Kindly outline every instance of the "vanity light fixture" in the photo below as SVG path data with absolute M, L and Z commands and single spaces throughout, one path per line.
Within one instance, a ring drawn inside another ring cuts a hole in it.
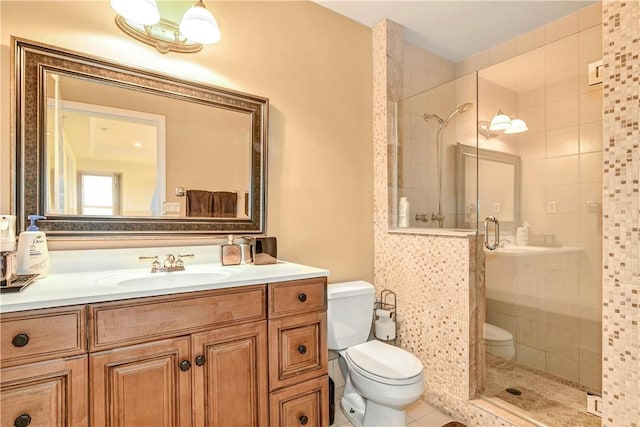
M 221 33 L 214 17 L 206 8 L 202 0 L 198 0 L 185 13 L 179 25 L 174 22 L 160 17 L 157 5 L 155 0 L 111 0 L 111 6 L 117 13 L 116 24 L 123 32 L 140 41 L 155 47 L 161 53 L 172 51 L 184 53 L 193 53 L 202 50 L 204 44 L 213 44 L 220 39 Z
M 490 123 L 489 130 L 494 131 L 503 131 L 511 127 L 511 121 L 510 117 L 503 113 L 501 109 L 499 109 L 494 117 Z
M 511 127 L 508 128 L 504 130 L 505 135 L 506 134 L 513 134 L 525 132 L 529 129 L 528 128 L 526 124 L 522 119 L 514 118 L 512 119 L 511 120 Z
M 501 124 L 502 129 L 495 129 L 491 127 L 493 122 L 485 121 L 478 121 L 478 132 L 487 139 L 495 138 L 503 134 L 515 134 L 528 131 L 528 128 L 524 120 L 516 118 L 511 118 L 503 113 L 500 109 L 496 115 L 497 118 L 500 114 L 509 120 L 509 126 L 505 127 Z M 506 120 L 502 117 L 496 122 L 505 124 Z

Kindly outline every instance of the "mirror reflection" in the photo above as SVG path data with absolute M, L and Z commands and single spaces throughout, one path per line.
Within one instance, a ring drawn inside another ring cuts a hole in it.
M 46 214 L 153 217 L 205 217 L 248 218 L 251 169 L 251 119 L 249 114 L 99 83 L 59 73 L 47 73 L 46 158 L 45 162 Z

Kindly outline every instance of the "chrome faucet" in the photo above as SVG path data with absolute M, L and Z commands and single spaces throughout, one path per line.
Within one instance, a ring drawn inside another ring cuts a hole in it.
M 185 270 L 183 258 L 194 258 L 194 254 L 180 254 L 176 256 L 172 254 L 167 254 L 165 259 L 163 263 L 161 264 L 158 256 L 139 256 L 139 261 L 152 261 L 151 269 L 151 273 L 162 272 L 168 272 L 183 271 Z

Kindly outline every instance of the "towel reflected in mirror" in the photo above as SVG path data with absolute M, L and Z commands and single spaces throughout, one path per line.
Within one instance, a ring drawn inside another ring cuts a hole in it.
M 191 217 L 208 217 L 233 218 L 237 218 L 237 212 L 238 194 L 235 192 L 217 191 L 215 192 L 203 190 L 186 190 L 186 216 Z

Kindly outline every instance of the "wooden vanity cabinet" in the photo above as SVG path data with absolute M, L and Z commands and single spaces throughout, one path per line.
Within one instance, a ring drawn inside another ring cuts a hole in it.
M 89 312 L 90 348 L 102 350 L 90 353 L 91 426 L 141 427 L 242 426 L 259 426 L 268 424 L 266 286 L 260 285 L 115 302 L 91 305 Z
M 310 426 L 323 427 L 329 426 L 328 365 L 326 311 L 327 307 L 326 292 L 327 280 L 323 277 L 319 278 L 269 284 L 269 354 L 270 404 L 270 427 Z
M 0 362 L 0 426 L 15 426 L 19 427 L 34 426 L 88 426 L 86 331 L 85 323 L 86 317 L 84 306 L 69 307 L 3 314 L 0 320 L 0 339 L 1 343 Z
M 0 426 L 155 427 L 328 426 L 328 391 L 326 329 L 326 277 L 310 279 L 91 304 L 83 306 L 9 313 L 1 317 Z

